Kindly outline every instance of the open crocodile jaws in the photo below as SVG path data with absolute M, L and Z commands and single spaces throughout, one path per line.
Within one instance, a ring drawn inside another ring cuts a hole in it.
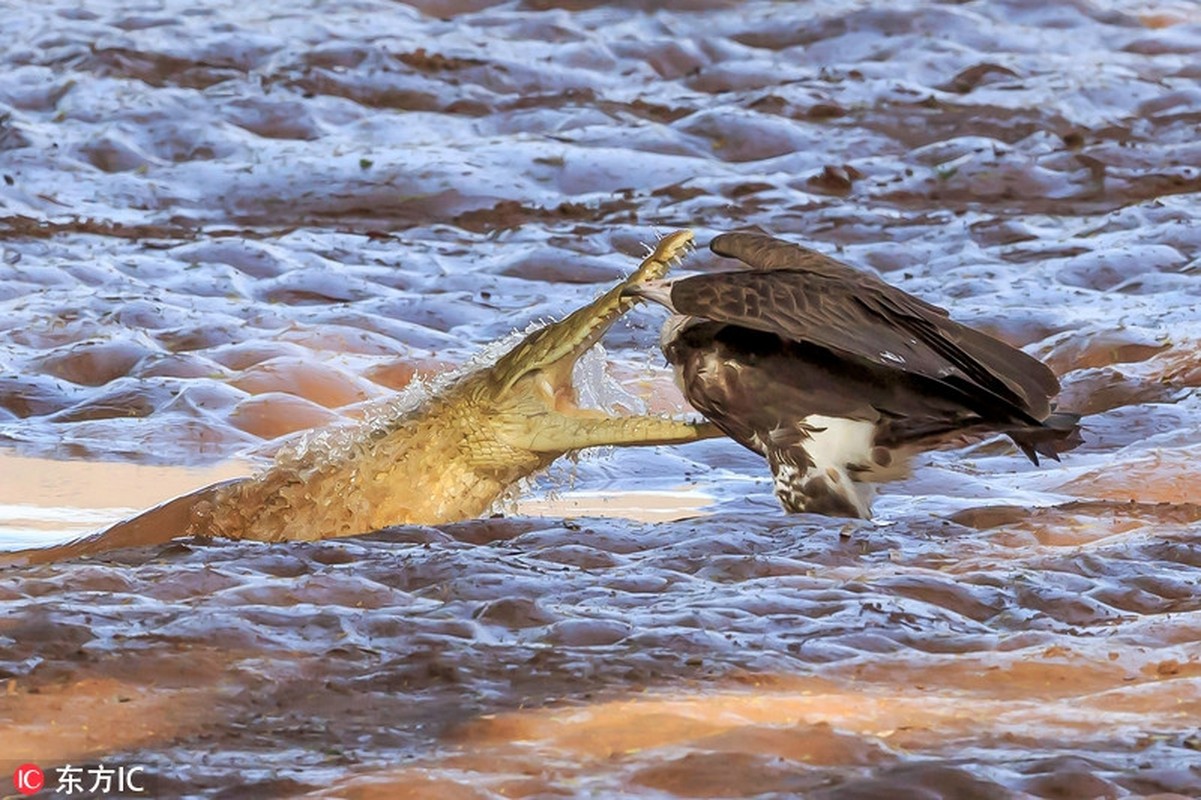
M 660 277 L 691 248 L 692 232 L 680 231 L 665 236 L 631 276 L 583 308 L 533 331 L 489 367 L 467 373 L 414 408 L 358 425 L 340 439 L 337 434 L 286 450 L 261 475 L 215 484 L 171 501 L 88 538 L 59 547 L 21 553 L 22 561 L 40 561 L 127 546 L 151 544 L 189 533 L 262 540 L 310 540 L 358 534 L 397 524 L 439 524 L 475 517 L 487 511 L 514 483 L 548 466 L 558 456 L 587 447 L 685 443 L 721 434 L 710 424 L 650 416 L 615 416 L 578 407 L 571 375 L 576 362 L 639 299 L 622 294 L 629 287 Z
M 664 238 L 628 279 L 562 320 L 534 330 L 489 367 L 468 373 L 413 411 L 367 428 L 343 452 L 310 448 L 296 456 L 284 456 L 261 476 L 219 491 L 197 532 L 266 540 L 313 539 L 356 534 L 396 524 L 438 524 L 482 515 L 512 484 L 540 470 L 565 453 L 593 446 L 683 443 L 712 435 L 709 425 L 649 416 L 610 417 L 601 411 L 578 409 L 571 375 L 576 362 L 632 304 L 622 293 L 627 287 L 660 277 L 690 248 L 691 232 L 676 232 Z

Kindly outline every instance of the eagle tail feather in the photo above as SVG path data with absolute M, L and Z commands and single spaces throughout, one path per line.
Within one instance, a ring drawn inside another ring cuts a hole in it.
M 1051 414 L 1037 427 L 1027 427 L 1006 432 L 1035 466 L 1039 464 L 1039 454 L 1059 462 L 1059 454 L 1072 449 L 1083 443 L 1079 424 L 1080 414 L 1056 411 Z

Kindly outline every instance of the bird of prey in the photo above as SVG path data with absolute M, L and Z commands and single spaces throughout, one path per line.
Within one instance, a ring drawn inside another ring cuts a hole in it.
M 1006 433 L 1036 465 L 1040 454 L 1054 458 L 1079 442 L 1078 415 L 1054 411 L 1051 400 L 1060 390 L 1055 374 L 1041 362 L 1002 341 L 949 319 L 946 311 L 818 252 L 757 233 L 731 233 L 717 236 L 709 245 L 716 254 L 741 260 L 749 269 L 646 282 L 627 291 L 665 305 L 674 314 L 663 327 L 662 348 L 688 401 L 731 438 L 766 458 L 774 476 L 775 493 L 787 511 L 870 518 L 874 484 L 906 475 L 909 456 L 966 434 Z

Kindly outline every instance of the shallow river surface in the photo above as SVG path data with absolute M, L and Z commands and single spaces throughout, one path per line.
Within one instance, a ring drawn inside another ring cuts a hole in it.
M 254 469 L 289 435 L 349 420 L 408 385 L 460 367 L 491 342 L 584 304 L 631 269 L 658 234 L 690 227 L 703 245 L 717 232 L 755 226 L 870 270 L 1047 361 L 1063 379 L 1061 407 L 1085 413 L 1084 446 L 1038 469 L 996 438 L 921 456 L 911 479 L 885 487 L 870 523 L 784 515 L 772 496 L 763 461 L 729 441 L 583 454 L 525 486 L 488 519 L 313 543 L 264 544 L 195 539 L 0 573 L 0 764 L 143 766 L 156 796 L 452 798 L 547 797 L 1090 798 L 1201 797 L 1201 13 L 1193 2 L 804 2 L 523 0 L 236 2 L 15 0 L 0 21 L 0 549 L 58 542 L 205 483 Z M 656 346 L 663 313 L 642 307 L 617 324 L 576 377 L 595 403 L 686 413 Z M 717 268 L 703 247 L 682 268 Z

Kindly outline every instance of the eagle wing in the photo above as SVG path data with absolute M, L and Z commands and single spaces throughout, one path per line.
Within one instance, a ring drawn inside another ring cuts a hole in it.
M 671 282 L 671 303 L 677 313 L 776 334 L 785 339 L 815 344 L 833 352 L 943 383 L 987 402 L 999 402 L 1018 416 L 1039 422 L 1051 412 L 1049 400 L 1059 389 L 1055 376 L 1044 364 L 1007 344 L 949 319 L 946 311 L 820 253 L 759 234 L 737 233 L 717 236 L 709 247 L 719 255 L 736 258 L 750 266 L 752 270 L 699 275 Z

